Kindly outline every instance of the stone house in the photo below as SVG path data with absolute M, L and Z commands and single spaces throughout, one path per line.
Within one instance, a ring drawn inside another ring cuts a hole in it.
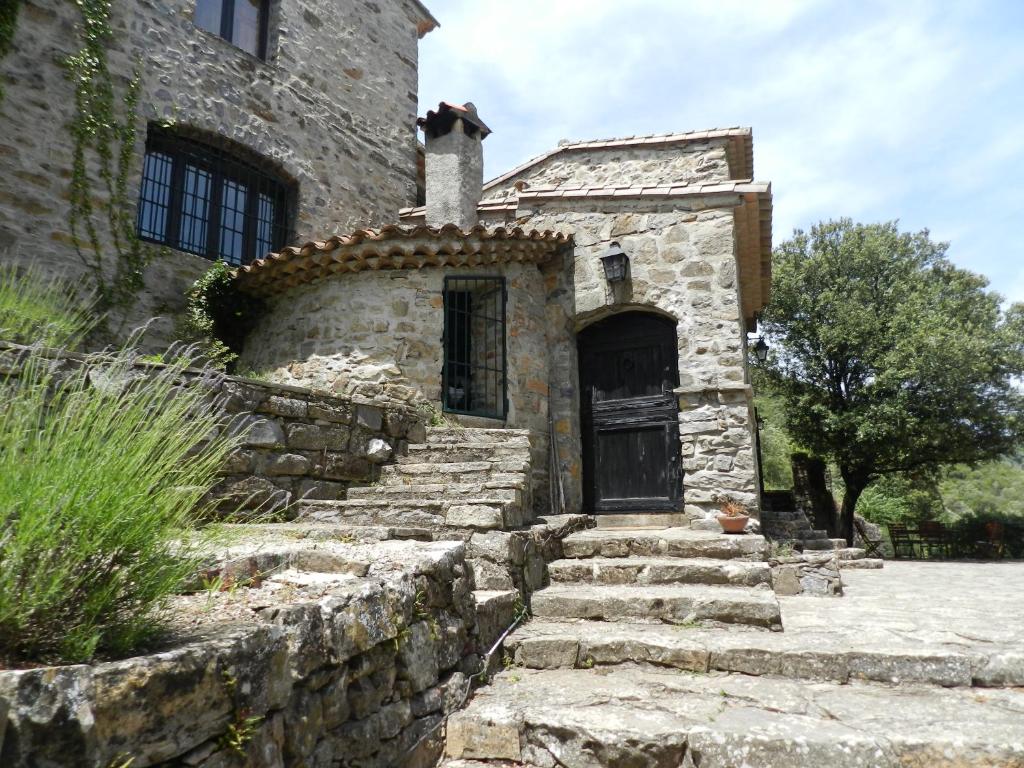
M 566 144 L 483 184 L 483 142 L 491 131 L 471 105 L 443 105 L 416 121 L 418 40 L 438 24 L 418 0 L 145 0 L 112 4 L 110 69 L 119 88 L 141 62 L 136 147 L 126 187 L 145 247 L 162 249 L 145 272 L 145 287 L 125 314 L 130 324 L 161 316 L 146 339 L 153 349 L 169 343 L 189 285 L 217 258 L 239 268 L 239 288 L 269 299 L 269 312 L 250 333 L 241 364 L 279 382 L 370 400 L 410 402 L 466 426 L 528 431 L 531 451 L 529 496 L 535 510 L 705 514 L 727 492 L 758 508 L 758 472 L 745 341 L 767 299 L 770 278 L 771 186 L 753 181 L 752 132 L 739 128 Z M 66 199 L 74 152 L 68 126 L 74 111 L 73 89 L 58 63 L 80 49 L 78 8 L 60 0 L 28 0 L 22 7 L 11 52 L 0 62 L 5 88 L 0 115 L 0 261 L 28 264 L 81 282 L 85 270 L 70 235 Z
M 270 310 L 249 338 L 245 363 L 285 382 L 364 396 L 424 402 L 464 426 L 524 429 L 532 434 L 534 510 L 562 509 L 612 514 L 661 513 L 703 516 L 717 507 L 716 497 L 728 493 L 757 509 L 759 502 L 752 397 L 746 363 L 746 339 L 767 299 L 770 277 L 771 185 L 753 182 L 751 130 L 731 129 L 566 144 L 489 182 L 482 182 L 482 145 L 490 131 L 471 105 L 443 104 L 418 121 L 426 140 L 426 205 L 401 210 L 401 224 L 368 229 L 284 249 L 239 269 L 241 289 L 268 298 Z
M 147 248 L 166 247 L 147 267 L 144 290 L 127 310 L 129 326 L 160 315 L 146 345 L 157 349 L 173 338 L 171 318 L 181 309 L 190 284 L 218 258 L 237 264 L 323 232 L 324 225 L 345 229 L 388 222 L 400 207 L 416 201 L 417 40 L 437 25 L 418 0 L 146 0 L 111 3 L 109 65 L 118 98 L 137 64 L 141 75 L 134 165 L 128 171 L 127 200 L 138 201 L 138 230 Z M 74 113 L 74 90 L 61 62 L 80 51 L 82 16 L 76 4 L 62 0 L 25 0 L 21 5 L 11 51 L 0 62 L 4 93 L 0 106 L 0 262 L 29 264 L 79 283 L 86 270 L 74 247 L 68 219 L 68 190 L 73 164 L 73 144 L 69 125 Z M 104 185 L 90 165 L 97 190 Z

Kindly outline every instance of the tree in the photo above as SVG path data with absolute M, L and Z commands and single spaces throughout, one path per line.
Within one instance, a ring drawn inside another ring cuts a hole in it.
M 814 225 L 809 234 L 798 230 L 774 252 L 772 301 L 760 320 L 773 350 L 764 372 L 771 389 L 783 399 L 786 427 L 795 442 L 837 465 L 846 488 L 836 532 L 851 542 L 854 511 L 863 490 L 876 478 L 897 473 L 930 473 L 951 462 L 972 464 L 1012 452 L 1024 437 L 1024 395 L 1015 382 L 1024 372 L 1024 304 L 1003 309 L 1001 296 L 987 290 L 986 278 L 954 266 L 944 257 L 948 245 L 931 241 L 928 232 L 900 233 L 896 222 L 864 225 L 843 219 Z

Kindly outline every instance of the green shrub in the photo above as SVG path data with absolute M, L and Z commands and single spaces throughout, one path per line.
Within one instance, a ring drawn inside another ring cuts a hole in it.
M 246 336 L 265 310 L 264 300 L 240 292 L 232 276 L 232 268 L 224 262 L 218 261 L 194 283 L 187 297 L 187 310 L 180 329 L 185 340 L 199 344 L 206 358 L 213 364 L 231 370 L 241 351 Z
M 144 371 L 134 367 L 135 358 L 129 351 L 90 356 L 84 366 L 57 380 L 44 353 L 36 348 L 29 353 L 19 376 L 0 377 L 0 655 L 8 661 L 85 662 L 98 654 L 123 655 L 158 632 L 166 599 L 196 572 L 201 536 L 193 535 L 198 518 L 207 513 L 205 498 L 233 443 L 211 403 L 210 389 L 200 381 L 181 378 L 187 356 L 175 355 L 181 362 Z
M 0 266 L 0 339 L 20 344 L 40 343 L 45 346 L 53 347 L 76 348 L 99 321 L 92 307 L 92 302 L 79 300 L 70 286 L 59 280 L 45 277 L 35 269 L 20 270 L 10 265 Z

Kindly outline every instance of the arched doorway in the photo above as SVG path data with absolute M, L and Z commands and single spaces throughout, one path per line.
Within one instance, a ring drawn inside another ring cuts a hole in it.
M 677 399 L 673 392 L 679 381 L 676 326 L 671 319 L 643 312 L 626 312 L 602 320 L 582 330 L 577 337 L 581 388 L 581 422 L 583 433 L 583 479 L 585 510 L 594 513 L 677 511 L 682 501 Z

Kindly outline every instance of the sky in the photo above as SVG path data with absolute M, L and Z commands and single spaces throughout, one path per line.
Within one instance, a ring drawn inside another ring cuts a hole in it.
M 494 133 L 485 141 L 485 178 L 491 178 L 557 145 L 560 139 L 584 140 L 742 125 L 753 128 L 755 178 L 773 183 L 775 244 L 823 219 L 849 217 L 865 223 L 898 219 L 904 230 L 930 229 L 934 239 L 950 242 L 948 255 L 956 264 L 984 274 L 1006 299 L 1024 302 L 1024 0 L 888 0 L 424 0 L 441 25 L 420 42 L 420 115 L 443 100 L 459 103 L 471 100 Z

